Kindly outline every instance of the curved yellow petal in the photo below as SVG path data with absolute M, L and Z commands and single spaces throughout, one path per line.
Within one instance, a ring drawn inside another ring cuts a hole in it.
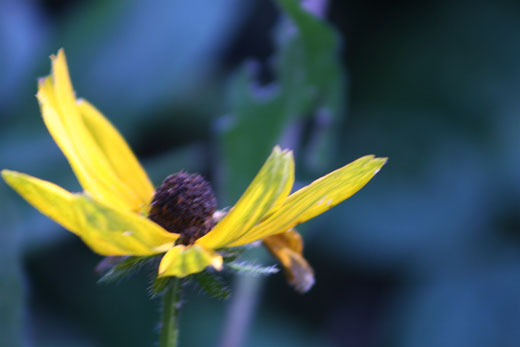
M 150 255 L 164 252 L 171 248 L 179 235 L 168 232 L 155 223 L 142 216 L 123 210 L 113 209 L 100 204 L 88 196 L 73 194 L 52 183 L 25 174 L 7 170 L 2 170 L 2 176 L 7 183 L 25 199 L 39 211 L 78 236 L 91 248 L 96 252 L 104 256 L 127 255 Z
M 288 282 L 298 291 L 302 293 L 306 292 L 311 288 L 315 281 L 314 278 L 314 272 L 312 268 L 308 263 L 303 256 L 303 242 L 299 233 L 296 230 L 292 229 L 285 232 L 273 235 L 262 240 L 266 247 L 280 262 L 283 265 Z
M 50 182 L 33 177 L 29 175 L 9 170 L 2 170 L 1 174 L 6 183 L 33 206 L 43 214 L 55 221 L 62 226 L 75 234 L 79 234 L 75 210 L 73 209 L 74 195 L 54 184 Z
M 171 248 L 179 235 L 167 232 L 162 227 L 148 219 L 138 214 L 105 206 L 85 195 L 76 195 L 74 207 L 76 208 L 78 224 L 82 240 L 97 253 L 107 256 L 126 255 L 135 255 L 140 256 L 151 255 L 164 252 Z
M 277 145 L 269 157 L 245 192 L 226 216 L 207 234 L 195 242 L 209 249 L 215 249 L 227 246 L 229 243 L 237 242 L 247 235 L 248 231 L 264 217 L 270 211 L 284 200 L 290 192 L 294 181 L 294 161 L 291 151 L 283 151 Z
M 159 266 L 159 277 L 173 276 L 178 277 L 184 277 L 191 274 L 203 271 L 207 266 L 211 266 L 218 270 L 222 270 L 223 259 L 219 254 L 195 244 L 190 246 L 178 245 L 168 251 L 163 257 Z
M 58 55 L 52 58 L 52 75 L 39 81 L 37 97 L 40 103 L 41 112 L 46 126 L 57 144 L 66 156 L 82 187 L 98 200 L 109 205 L 136 212 L 149 203 L 153 194 L 153 187 L 135 159 L 123 139 L 101 114 L 96 112 L 82 101 L 79 106 L 74 95 L 63 50 L 59 50 Z M 127 159 L 131 162 L 128 166 L 123 165 Z M 124 157 L 118 158 L 119 154 Z M 124 171 L 130 168 L 133 170 Z
M 386 162 L 387 158 L 375 158 L 371 155 L 360 158 L 351 163 L 324 176 L 316 180 L 309 185 L 292 194 L 286 199 L 281 207 L 271 215 L 250 230 L 247 236 L 233 243 L 229 246 L 237 246 L 245 244 L 273 235 L 286 231 L 326 211 L 354 194 L 364 186 L 380 169 Z
M 85 100 L 81 99 L 77 101 L 77 105 L 86 127 L 107 159 L 111 167 L 119 179 L 131 190 L 135 193 L 144 204 L 148 205 L 152 200 L 154 193 L 154 188 L 146 173 L 140 164 L 132 151 L 124 139 L 114 126 L 91 104 Z

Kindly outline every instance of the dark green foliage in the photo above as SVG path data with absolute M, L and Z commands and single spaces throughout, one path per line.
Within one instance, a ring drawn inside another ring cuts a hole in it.
M 157 277 L 157 273 L 155 271 L 152 276 L 153 276 L 151 284 L 149 288 L 149 293 L 152 298 L 156 297 L 162 294 L 167 287 L 169 282 L 170 277 Z
M 226 299 L 230 297 L 231 291 L 228 285 L 215 273 L 209 270 L 208 270 L 192 275 L 191 277 L 204 292 L 210 296 L 214 297 L 218 299 Z
M 103 284 L 115 282 L 120 280 L 129 275 L 135 272 L 140 270 L 143 266 L 153 258 L 153 256 L 132 256 L 130 257 L 110 257 L 106 258 L 98 265 L 98 269 L 100 269 L 103 274 L 102 276 L 98 281 L 98 283 Z M 115 265 L 109 264 L 106 273 L 103 268 L 107 262 L 115 262 Z
M 251 247 L 249 246 L 244 246 L 240 247 L 237 247 L 226 249 L 219 250 L 219 252 L 222 256 L 224 261 L 224 263 L 228 263 L 234 261 L 240 257 L 245 251 Z

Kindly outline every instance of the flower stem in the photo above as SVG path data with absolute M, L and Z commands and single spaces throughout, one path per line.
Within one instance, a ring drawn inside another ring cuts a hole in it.
M 163 298 L 162 310 L 161 327 L 159 347 L 176 347 L 178 342 L 178 337 L 179 333 L 178 328 L 178 323 L 179 317 L 182 281 L 180 278 L 172 277 L 164 293 Z

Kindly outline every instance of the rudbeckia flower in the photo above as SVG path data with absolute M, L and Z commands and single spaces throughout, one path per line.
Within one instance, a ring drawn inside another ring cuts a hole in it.
M 44 122 L 53 138 L 68 160 L 84 191 L 80 193 L 71 193 L 52 183 L 16 171 L 2 170 L 2 177 L 10 186 L 39 211 L 79 237 L 95 252 L 104 256 L 145 256 L 163 254 L 158 270 L 158 277 L 171 276 L 182 277 L 202 271 L 209 266 L 219 270 L 223 267 L 222 249 L 240 246 L 261 240 L 286 268 L 288 277 L 296 287 L 305 290 L 312 284 L 312 270 L 302 256 L 302 241 L 294 227 L 322 213 L 351 196 L 367 183 L 385 163 L 387 159 L 365 156 L 315 181 L 290 195 L 294 180 L 294 164 L 292 152 L 275 147 L 263 166 L 239 200 L 225 215 L 216 210 L 216 200 L 207 182 L 200 175 L 181 172 L 170 176 L 155 190 L 146 173 L 121 135 L 95 107 L 83 99 L 76 99 L 70 79 L 64 51 L 60 50 L 56 56 L 52 56 L 52 74 L 39 80 L 37 96 Z

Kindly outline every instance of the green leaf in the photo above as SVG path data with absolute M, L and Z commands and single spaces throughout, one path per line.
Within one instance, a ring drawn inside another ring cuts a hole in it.
M 157 273 L 155 272 L 154 271 L 152 283 L 149 289 L 149 293 L 152 298 L 154 298 L 162 294 L 167 287 L 171 278 L 172 277 L 157 277 Z
M 98 265 L 96 269 L 101 272 L 107 271 L 103 275 L 98 281 L 99 284 L 112 283 L 120 280 L 125 277 L 134 273 L 142 268 L 144 264 L 151 260 L 154 257 L 146 256 L 145 257 L 139 256 L 132 256 L 128 257 L 107 257 Z
M 193 275 L 192 278 L 204 292 L 213 297 L 220 299 L 226 299 L 230 297 L 231 293 L 229 286 L 222 282 L 224 281 L 218 277 L 217 274 L 206 270 L 206 271 L 201 272 Z
M 306 156 L 320 165 L 327 161 L 332 152 L 330 144 L 335 141 L 335 120 L 344 107 L 344 73 L 338 56 L 339 38 L 335 31 L 326 23 L 304 10 L 297 0 L 278 0 L 280 7 L 287 15 L 290 22 L 285 22 L 277 29 L 277 48 L 272 67 L 275 80 L 270 86 L 260 87 L 251 64 L 241 67 L 232 80 L 229 93 L 231 114 L 222 128 L 221 137 L 226 163 L 230 171 L 225 174 L 229 177 L 226 189 L 232 199 L 236 199 L 252 177 L 274 145 L 282 140 L 290 126 L 319 111 L 317 120 L 320 124 L 306 142 L 312 146 Z
M 239 262 L 232 263 L 234 262 L 226 264 L 226 266 L 236 272 L 254 277 L 265 276 L 278 273 L 279 269 L 275 265 L 269 266 L 265 266 L 244 262 Z
M 218 252 L 222 255 L 224 263 L 227 263 L 232 262 L 239 258 L 243 253 L 251 247 L 250 245 L 246 245 L 244 246 L 229 248 L 218 250 Z

